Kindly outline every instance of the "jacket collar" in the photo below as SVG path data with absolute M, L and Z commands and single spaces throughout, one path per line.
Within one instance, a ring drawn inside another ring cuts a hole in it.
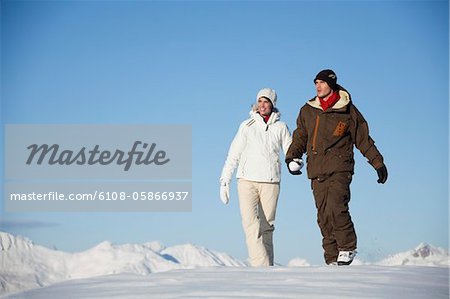
M 339 90 L 340 99 L 338 101 L 331 109 L 334 110 L 340 109 L 345 107 L 346 106 L 350 103 L 350 96 L 347 92 L 343 90 Z M 317 96 L 306 103 L 313 107 L 318 109 L 323 110 L 320 104 L 320 101 L 318 97 Z
M 274 109 L 267 123 L 264 123 L 264 121 L 260 114 L 257 111 L 253 110 L 249 113 L 251 118 L 255 120 L 264 124 L 270 125 L 280 120 L 280 114 L 278 110 Z

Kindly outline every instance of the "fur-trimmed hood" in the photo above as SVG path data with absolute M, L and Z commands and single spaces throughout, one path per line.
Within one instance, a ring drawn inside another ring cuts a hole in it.
M 339 94 L 340 98 L 332 108 L 333 109 L 339 109 L 343 108 L 348 105 L 351 101 L 351 99 L 350 95 L 347 91 L 343 90 L 339 90 Z M 306 103 L 315 108 L 323 110 L 320 104 L 320 101 L 318 97 L 317 96 Z

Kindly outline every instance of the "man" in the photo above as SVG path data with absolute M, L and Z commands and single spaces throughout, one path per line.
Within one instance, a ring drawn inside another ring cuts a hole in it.
M 239 202 L 243 228 L 245 233 L 250 262 L 251 266 L 272 266 L 274 262 L 273 247 L 273 233 L 276 209 L 280 188 L 280 180 L 281 168 L 279 160 L 279 155 L 281 148 L 285 154 L 292 140 L 286 124 L 280 121 L 280 115 L 276 107 L 277 96 L 275 91 L 269 88 L 264 88 L 259 91 L 256 98 L 257 102 L 250 113 L 250 119 L 242 122 L 236 135 L 230 147 L 220 180 L 221 185 L 220 196 L 225 205 L 229 200 L 229 187 L 234 170 L 237 166 L 238 192 Z
M 377 171 L 378 177 L 378 183 L 385 184 L 388 174 L 381 155 L 369 134 L 368 124 L 351 100 L 350 94 L 341 86 L 337 84 L 337 75 L 331 70 L 327 69 L 319 72 L 314 80 L 317 95 L 306 103 L 301 109 L 297 121 L 297 127 L 293 134 L 293 141 L 286 155 L 286 161 L 289 171 L 296 176 L 301 172 L 295 170 L 295 158 L 301 158 L 303 154 L 307 153 L 307 169 L 308 177 L 311 181 L 317 212 L 318 223 L 323 238 L 322 243 L 326 263 L 332 265 L 347 265 L 351 264 L 356 253 L 357 239 L 349 211 L 350 191 L 350 185 L 354 171 L 353 146 L 355 145 Z

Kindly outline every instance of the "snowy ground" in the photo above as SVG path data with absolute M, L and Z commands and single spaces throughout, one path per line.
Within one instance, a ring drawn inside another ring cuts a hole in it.
M 121 274 L 66 281 L 46 287 L 35 289 L 21 293 L 3 297 L 1 298 L 66 298 L 156 298 L 160 299 L 181 298 L 336 298 L 449 298 L 449 268 L 441 267 L 360 265 L 347 267 L 326 266 L 316 267 L 276 267 L 270 268 L 222 267 L 174 270 L 147 275 L 127 274 Z
M 312 266 L 303 258 L 294 258 L 285 266 L 258 268 L 248 267 L 246 263 L 227 254 L 189 243 L 168 247 L 159 242 L 149 242 L 141 244 L 126 244 L 118 245 L 105 241 L 83 252 L 70 253 L 47 248 L 36 244 L 26 238 L 0 232 L 0 298 L 155 298 L 159 299 L 170 298 L 431 298 L 449 298 L 449 254 L 447 250 L 422 243 L 414 249 L 390 256 L 376 263 L 369 264 L 357 259 L 349 267 L 325 266 Z

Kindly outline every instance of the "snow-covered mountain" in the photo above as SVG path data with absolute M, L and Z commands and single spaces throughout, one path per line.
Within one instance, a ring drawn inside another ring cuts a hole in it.
M 163 257 L 172 261 L 177 262 L 186 268 L 199 267 L 224 266 L 247 266 L 244 262 L 236 259 L 225 253 L 213 251 L 203 247 L 191 244 L 186 244 L 184 245 L 178 245 L 167 248 L 159 252 Z
M 146 276 L 151 273 L 166 272 L 170 270 L 183 270 L 207 267 L 227 267 L 242 268 L 247 267 L 245 263 L 225 253 L 215 251 L 199 246 L 191 244 L 178 245 L 166 248 L 161 242 L 150 242 L 142 244 L 132 244 L 116 245 L 106 241 L 99 244 L 85 251 L 74 253 L 69 253 L 51 249 L 34 244 L 31 240 L 20 236 L 14 236 L 4 232 L 0 232 L 0 295 L 50 285 L 59 282 L 70 280 L 91 278 L 114 274 Z M 379 266 L 423 265 L 430 266 L 449 266 L 449 251 L 426 244 L 420 244 L 416 249 L 391 256 L 375 264 Z M 309 263 L 300 257 L 289 261 L 288 268 L 311 268 Z M 356 259 L 352 265 L 370 265 Z
M 443 248 L 435 247 L 425 243 L 421 243 L 414 249 L 404 252 L 389 256 L 389 257 L 377 263 L 378 265 L 393 266 L 403 265 L 424 266 L 450 266 L 449 252 Z
M 103 242 L 92 248 L 82 252 L 70 253 L 49 249 L 43 246 L 36 245 L 29 239 L 19 236 L 14 236 L 4 232 L 0 232 L 0 294 L 39 287 L 70 279 L 79 279 L 112 274 L 129 273 L 144 275 L 157 272 L 163 272 L 176 269 L 188 269 L 198 267 L 245 266 L 244 262 L 240 261 L 225 253 L 218 252 L 191 244 L 179 245 L 167 248 L 159 242 L 152 242 L 141 244 L 134 244 L 114 245 L 107 241 Z

